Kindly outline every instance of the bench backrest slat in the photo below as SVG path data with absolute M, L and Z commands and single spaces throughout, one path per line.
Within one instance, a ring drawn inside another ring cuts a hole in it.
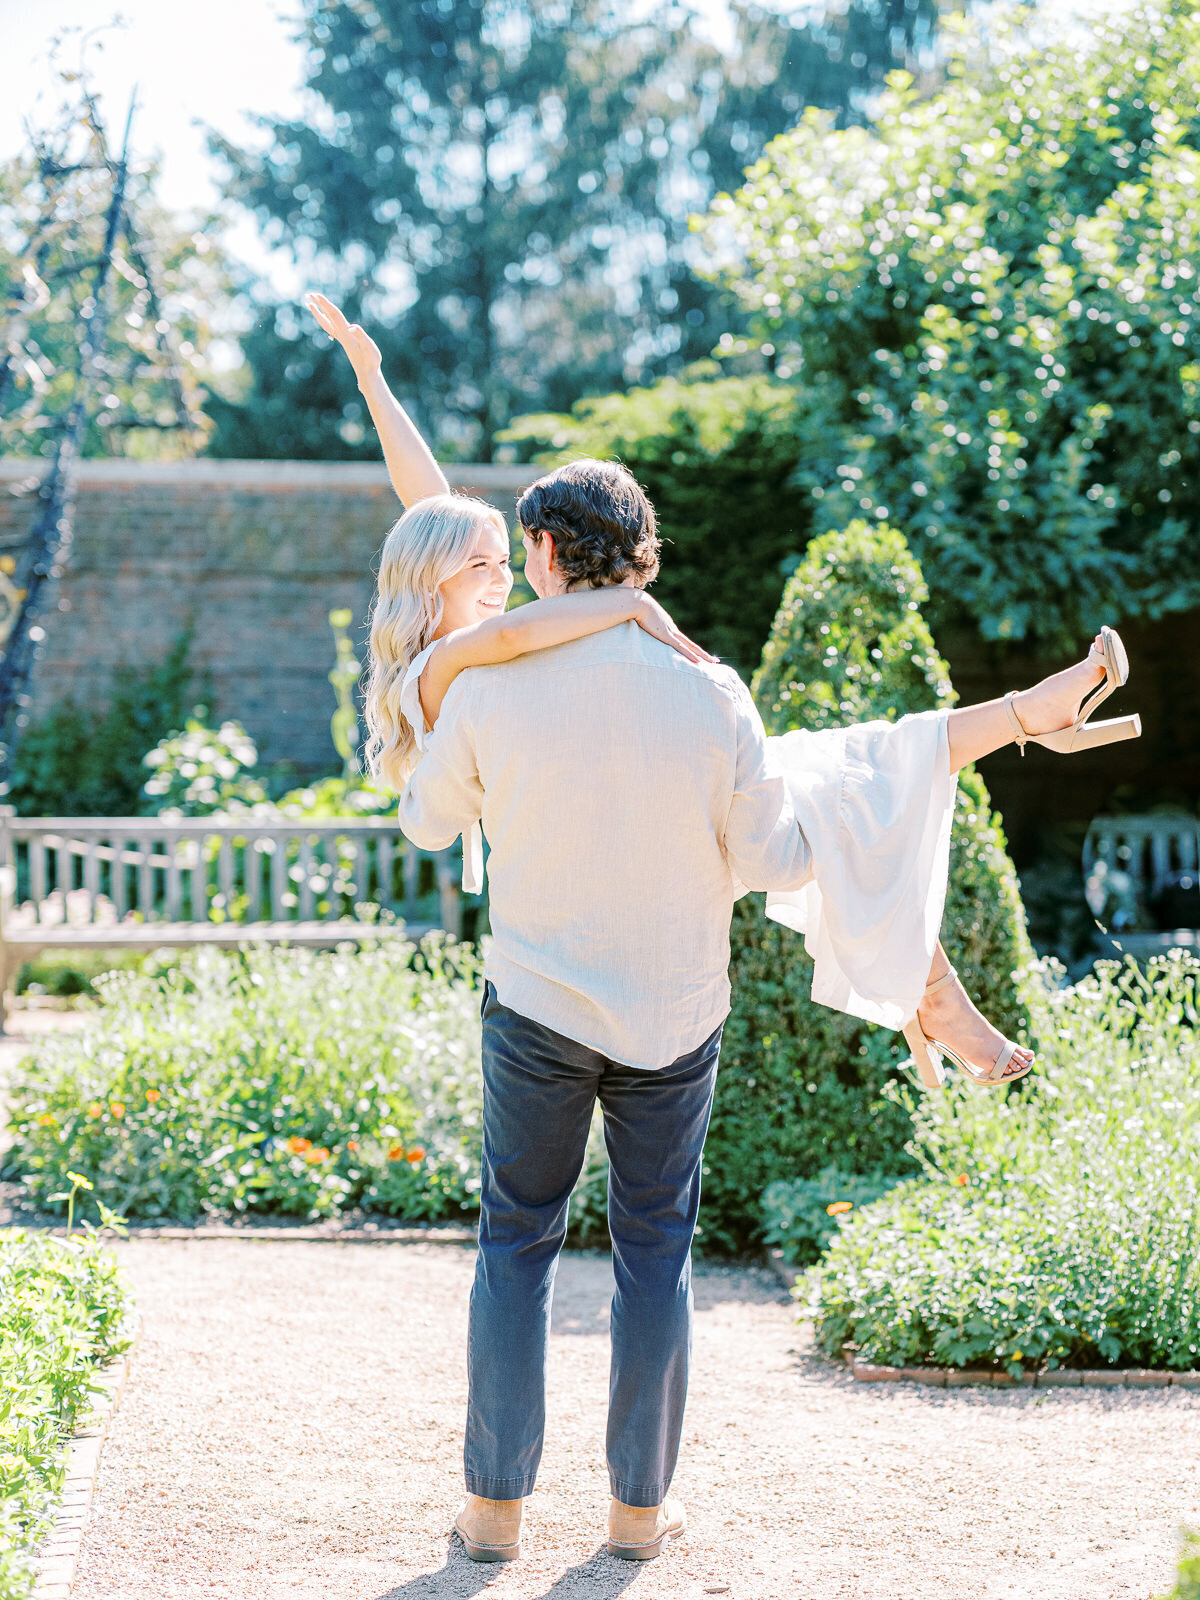
M 40 905 L 47 898 L 47 852 L 44 840 L 30 840 L 29 852 L 30 893 L 35 902 Z
M 83 862 L 83 886 L 87 897 L 89 921 L 95 919 L 97 903 L 100 895 L 100 861 L 97 841 L 89 841 L 85 847 Z
M 244 862 L 246 909 L 246 918 L 250 921 L 261 921 L 262 873 L 262 853 L 258 841 L 248 841 L 244 850 Z
M 438 916 L 449 930 L 457 933 L 461 920 L 457 851 L 421 852 L 409 843 L 391 818 L 299 819 L 285 823 L 197 818 L 20 818 L 0 806 L 1 915 L 27 938 L 30 928 L 58 926 L 64 919 L 95 931 L 132 917 L 145 922 L 166 922 L 178 929 L 212 920 L 216 895 L 225 917 L 263 927 L 353 917 L 357 906 L 368 903 L 425 925 Z
M 1196 819 L 1180 816 L 1103 817 L 1094 820 L 1085 841 L 1083 853 L 1084 873 L 1088 874 L 1099 860 L 1111 871 L 1118 870 L 1129 874 L 1140 897 L 1153 897 L 1160 893 L 1175 873 L 1195 870 L 1198 858 L 1198 836 L 1200 825 Z
M 287 912 L 285 901 L 288 883 L 286 850 L 279 841 L 272 841 L 271 862 L 271 919 L 275 921 L 286 920 Z
M 180 919 L 182 912 L 182 887 L 179 850 L 178 844 L 174 841 L 169 841 L 166 847 L 167 853 L 166 884 L 166 920 L 175 921 Z

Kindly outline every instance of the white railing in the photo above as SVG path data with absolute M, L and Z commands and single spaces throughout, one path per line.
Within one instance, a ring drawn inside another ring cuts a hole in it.
M 231 945 L 264 940 L 322 946 L 403 932 L 414 937 L 438 926 L 461 937 L 460 863 L 456 849 L 433 853 L 416 850 L 388 818 L 339 818 L 265 823 L 224 818 L 21 818 L 0 807 L 0 1004 L 18 965 L 36 951 L 50 947 L 184 946 L 204 943 Z

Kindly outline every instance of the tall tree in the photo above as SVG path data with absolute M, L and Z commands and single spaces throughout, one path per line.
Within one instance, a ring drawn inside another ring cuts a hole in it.
M 829 24 L 800 26 L 752 4 L 735 4 L 736 46 L 726 56 L 705 36 L 687 6 L 672 4 L 650 17 L 632 14 L 628 0 L 303 0 L 302 38 L 309 51 L 313 114 L 291 122 L 263 121 L 271 144 L 256 154 L 213 140 L 229 167 L 228 194 L 254 210 L 272 236 L 309 262 L 314 283 L 341 297 L 378 337 L 389 369 L 443 449 L 488 458 L 497 431 L 515 412 L 568 405 L 580 395 L 649 380 L 707 354 L 738 312 L 695 273 L 688 221 L 811 102 L 858 116 L 863 92 L 887 68 L 921 50 L 936 16 L 937 0 L 858 0 Z M 373 451 L 349 372 L 314 344 L 290 308 L 265 303 L 243 342 L 252 388 L 238 403 L 214 397 L 215 454 L 352 455 Z
M 730 284 L 775 355 L 777 375 L 819 392 L 829 410 L 826 464 L 809 478 L 827 526 L 866 513 L 901 527 L 918 553 L 936 599 L 935 618 L 972 618 L 986 637 L 1078 641 L 1105 619 L 1186 609 L 1200 603 L 1200 564 L 1192 531 L 1200 514 L 1200 314 L 1196 260 L 1200 234 L 1200 137 L 1194 88 L 1200 77 L 1200 29 L 1188 0 L 1147 0 L 1115 19 L 1049 41 L 1018 26 L 985 57 L 966 40 L 947 84 L 931 98 L 897 83 L 870 131 L 836 128 L 831 118 L 810 112 L 794 133 L 774 141 L 739 193 L 716 202 L 708 234 Z

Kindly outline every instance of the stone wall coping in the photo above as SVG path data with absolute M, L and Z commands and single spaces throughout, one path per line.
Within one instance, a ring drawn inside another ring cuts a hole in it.
M 80 489 L 103 489 L 115 486 L 192 488 L 219 486 L 241 491 L 282 492 L 330 490 L 347 492 L 366 489 L 387 489 L 390 481 L 384 464 L 372 462 L 197 459 L 171 462 L 103 458 L 79 462 L 75 480 Z M 451 487 L 509 494 L 520 493 L 541 474 L 542 468 L 531 464 L 455 463 L 444 467 Z M 0 484 L 11 493 L 34 487 L 46 470 L 46 462 L 34 459 L 0 460 Z

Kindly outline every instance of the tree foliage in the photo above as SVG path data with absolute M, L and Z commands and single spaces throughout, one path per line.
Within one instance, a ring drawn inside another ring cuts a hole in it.
M 1200 21 L 1181 0 L 1146 0 L 1136 9 L 1046 44 L 1031 31 L 1002 33 L 988 60 L 965 38 L 942 90 L 923 101 L 905 76 L 895 76 L 872 129 L 837 128 L 831 116 L 810 110 L 793 132 L 775 141 L 736 196 L 718 199 L 703 229 L 721 277 L 751 315 L 781 378 L 823 387 L 836 422 L 823 475 L 810 489 L 830 523 L 865 512 L 905 529 L 935 592 L 934 617 L 973 618 L 986 637 L 1061 640 L 1090 633 L 1098 620 L 1193 607 L 1200 599 L 1200 564 L 1189 531 L 1200 513 L 1200 131 L 1194 93 L 1200 74 Z
M 686 4 L 650 10 L 617 0 L 303 0 L 301 29 L 310 64 L 311 114 L 288 122 L 263 119 L 270 146 L 256 154 L 213 139 L 229 168 L 228 195 L 250 208 L 377 337 L 390 373 L 442 450 L 487 460 L 496 431 L 518 411 L 569 405 L 580 395 L 644 381 L 705 355 L 736 316 L 723 295 L 696 275 L 688 221 L 811 102 L 858 116 L 865 93 L 887 68 L 926 49 L 936 21 L 938 0 L 858 0 L 818 25 L 741 2 L 732 7 L 736 41 L 727 55 L 706 36 Z M 318 350 L 290 307 L 265 304 L 243 340 L 252 385 L 237 405 L 214 397 L 215 454 L 372 454 L 353 380 L 336 353 Z

